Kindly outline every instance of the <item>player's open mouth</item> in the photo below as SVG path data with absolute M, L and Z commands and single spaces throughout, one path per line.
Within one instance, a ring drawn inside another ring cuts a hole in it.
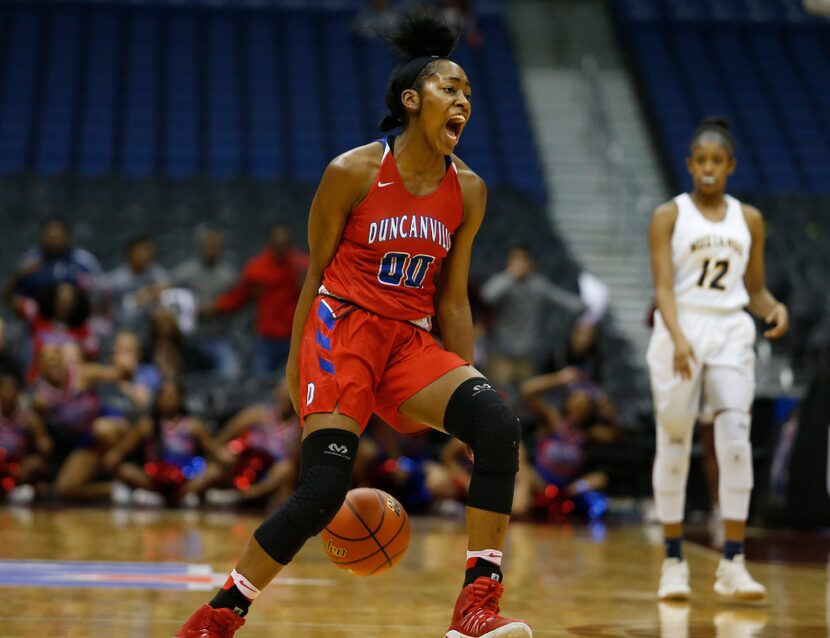
M 445 123 L 445 131 L 447 135 L 454 144 L 458 142 L 461 132 L 466 124 L 467 118 L 462 115 L 454 115 Z
M 713 176 L 702 176 L 700 179 L 701 183 L 705 185 L 714 185 L 717 181 L 715 177 Z

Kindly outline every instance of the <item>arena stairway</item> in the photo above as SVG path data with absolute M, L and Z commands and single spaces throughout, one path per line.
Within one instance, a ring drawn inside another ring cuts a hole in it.
M 548 207 L 550 218 L 583 267 L 607 283 L 611 290 L 611 306 L 618 328 L 632 342 L 636 355 L 644 355 L 649 333 L 644 321 L 651 301 L 651 280 L 646 233 L 651 210 L 668 196 L 657 157 L 649 142 L 649 134 L 630 79 L 620 63 L 600 69 L 586 57 L 584 62 L 570 65 L 547 63 L 537 59 L 528 65 L 520 58 L 520 68 L 536 137 L 539 141 L 545 175 L 552 195 Z M 608 19 L 600 13 L 597 24 L 607 23 Z

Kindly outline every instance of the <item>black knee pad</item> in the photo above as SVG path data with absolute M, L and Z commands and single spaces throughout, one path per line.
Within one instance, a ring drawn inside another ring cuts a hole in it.
M 348 431 L 333 428 L 315 431 L 302 442 L 299 481 L 297 489 L 283 507 L 266 519 L 254 533 L 254 537 L 263 549 L 277 562 L 284 565 L 288 564 L 307 540 L 321 532 L 337 513 L 344 500 L 351 482 L 351 475 L 359 442 L 359 437 Z
M 469 445 L 474 453 L 474 467 L 467 504 L 485 510 L 509 514 L 512 504 L 514 478 L 519 466 L 519 445 L 521 434 L 521 426 L 513 411 L 507 406 L 485 378 L 481 377 L 464 381 L 452 395 L 445 412 L 444 426 L 447 431 Z

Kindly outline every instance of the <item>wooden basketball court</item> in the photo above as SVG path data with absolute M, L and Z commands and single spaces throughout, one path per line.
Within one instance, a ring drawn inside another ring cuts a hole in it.
M 204 512 L 157 512 L 96 509 L 26 510 L 0 508 L 0 637 L 169 638 L 187 616 L 212 595 L 215 579 L 223 579 L 259 520 L 257 516 Z M 511 527 L 506 556 L 506 593 L 503 603 L 505 613 L 528 619 L 538 637 L 734 638 L 767 637 L 827 638 L 828 574 L 826 564 L 755 562 L 752 573 L 770 589 L 770 603 L 762 608 L 720 604 L 711 590 L 718 553 L 688 542 L 685 549 L 692 568 L 694 596 L 690 605 L 657 605 L 654 595 L 663 550 L 658 528 L 636 525 L 601 528 L 516 524 Z M 334 569 L 323 554 L 319 539 L 313 539 L 289 568 L 257 601 L 239 638 L 301 637 L 306 638 L 442 637 L 460 585 L 465 547 L 465 530 L 456 522 L 425 518 L 413 520 L 413 540 L 403 564 L 384 575 L 360 579 Z M 764 555 L 776 556 L 775 540 Z

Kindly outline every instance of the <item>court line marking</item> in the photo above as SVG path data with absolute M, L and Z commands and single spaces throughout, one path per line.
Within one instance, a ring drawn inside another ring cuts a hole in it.
M 164 590 L 209 591 L 223 584 L 228 576 L 226 572 L 215 572 L 210 564 L 134 562 L 22 560 L 0 560 L 0 587 L 59 588 L 90 588 Z M 321 587 L 334 586 L 337 581 L 329 579 L 293 578 L 278 579 L 277 584 L 283 586 L 300 586 Z

